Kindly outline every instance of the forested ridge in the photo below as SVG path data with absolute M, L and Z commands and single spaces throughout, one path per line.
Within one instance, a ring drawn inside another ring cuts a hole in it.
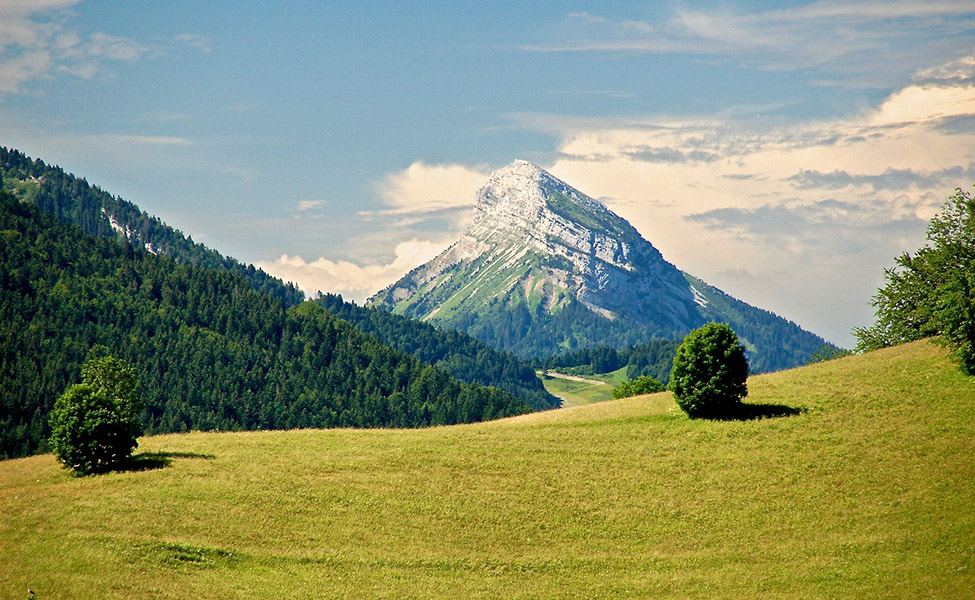
M 134 204 L 91 185 L 86 180 L 67 173 L 58 166 L 49 165 L 39 159 L 32 159 L 17 150 L 0 147 L 0 178 L 3 188 L 22 201 L 38 207 L 41 211 L 53 215 L 63 223 L 73 223 L 92 235 L 107 237 L 116 237 L 147 248 L 150 252 L 165 254 L 182 264 L 229 271 L 246 280 L 251 287 L 281 299 L 288 308 L 304 300 L 304 295 L 295 285 L 287 284 L 250 265 L 245 265 L 199 243 L 144 211 Z
M 231 272 L 194 267 L 148 251 L 143 246 L 88 234 L 0 191 L 0 388 L 0 448 L 4 457 L 21 456 L 43 450 L 48 431 L 47 417 L 56 397 L 79 375 L 81 363 L 96 344 L 136 366 L 146 407 L 143 418 L 146 432 L 351 426 L 362 427 L 411 427 L 476 421 L 527 412 L 531 407 L 501 389 L 460 383 L 442 371 L 384 345 L 310 301 L 287 308 L 281 298 L 253 290 L 249 282 Z
M 496 386 L 527 402 L 537 410 L 556 408 L 560 400 L 547 392 L 531 365 L 509 353 L 498 351 L 462 331 L 438 328 L 426 323 L 372 307 L 363 307 L 344 301 L 340 295 L 326 294 L 315 300 L 334 315 L 351 323 L 364 332 L 375 336 L 383 343 L 417 358 L 422 362 L 432 365 L 465 382 Z

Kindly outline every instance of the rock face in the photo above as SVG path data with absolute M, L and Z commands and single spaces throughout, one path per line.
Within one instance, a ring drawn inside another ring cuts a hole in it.
M 686 274 L 668 262 L 630 224 L 604 206 L 531 163 L 519 160 L 493 173 L 477 194 L 473 222 L 460 239 L 438 256 L 375 295 L 369 302 L 385 309 L 468 331 L 489 344 L 524 355 L 544 356 L 566 350 L 595 345 L 625 346 L 660 338 L 678 338 L 709 320 L 739 321 L 736 331 L 744 338 L 742 318 L 717 310 L 718 305 L 736 303 L 774 318 L 811 338 L 810 356 L 825 342 L 770 314 L 742 304 Z

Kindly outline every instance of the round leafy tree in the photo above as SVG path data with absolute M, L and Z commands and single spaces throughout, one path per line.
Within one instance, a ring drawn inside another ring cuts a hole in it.
M 733 410 L 747 393 L 748 364 L 737 336 L 728 325 L 711 323 L 689 333 L 677 350 L 672 368 L 669 386 L 675 397 L 678 406 L 692 418 L 722 416 Z
M 137 383 L 133 368 L 123 361 L 109 357 L 103 357 L 86 362 L 82 369 L 83 383 L 70 386 L 56 401 L 50 417 L 51 430 L 50 445 L 59 462 L 81 474 L 87 474 L 105 471 L 129 457 L 136 446 L 140 429 L 138 419 L 142 406 L 136 393 Z

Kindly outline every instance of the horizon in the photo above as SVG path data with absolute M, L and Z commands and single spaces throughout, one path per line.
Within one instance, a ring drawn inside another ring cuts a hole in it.
M 707 3 L 607 4 L 587 13 L 585 3 L 477 6 L 329 4 L 296 8 L 237 3 L 119 5 L 104 1 L 50 0 L 29 5 L 0 0 L 0 143 L 77 175 L 221 252 L 303 287 L 361 301 L 432 257 L 458 238 L 471 219 L 475 193 L 492 171 L 517 159 L 529 160 L 626 219 L 673 264 L 746 302 L 774 312 L 844 348 L 853 345 L 852 328 L 874 322 L 870 301 L 897 255 L 923 246 L 927 223 L 955 188 L 975 184 L 975 7 L 969 2 L 733 2 L 715 9 Z

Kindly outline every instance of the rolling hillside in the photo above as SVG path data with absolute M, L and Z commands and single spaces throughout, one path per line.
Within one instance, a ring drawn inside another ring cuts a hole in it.
M 73 478 L 48 455 L 0 462 L 0 598 L 23 598 L 30 586 L 39 598 L 585 598 L 971 598 L 975 575 L 975 379 L 965 377 L 937 345 L 919 342 L 872 353 L 751 378 L 749 400 L 771 415 L 801 409 L 796 416 L 742 421 L 690 421 L 678 412 L 668 393 L 528 415 L 489 423 L 419 430 L 350 430 L 183 434 L 144 438 L 132 470 L 88 478 Z

